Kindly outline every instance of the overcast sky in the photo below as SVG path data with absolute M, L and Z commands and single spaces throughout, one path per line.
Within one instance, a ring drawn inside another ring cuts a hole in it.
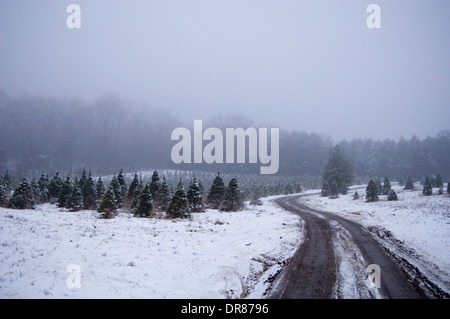
M 415 132 L 419 137 L 434 136 L 440 129 L 450 129 L 450 0 L 398 0 L 394 1 L 302 0 L 157 0 L 107 0 L 35 1 L 1 0 L 0 5 L 0 89 L 9 95 L 36 94 L 56 97 L 67 96 L 92 101 L 109 91 L 122 98 L 146 102 L 156 107 L 168 108 L 191 123 L 195 119 L 207 120 L 219 112 L 241 113 L 264 125 L 292 130 L 329 133 L 335 140 L 356 137 L 389 138 L 410 137 Z M 368 29 L 366 7 L 373 2 L 381 7 L 381 29 Z M 72 2 L 81 7 L 81 29 L 68 29 L 66 8 Z

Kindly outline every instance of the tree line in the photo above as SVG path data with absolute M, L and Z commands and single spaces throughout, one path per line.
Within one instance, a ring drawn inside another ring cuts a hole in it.
M 173 142 L 170 138 L 172 130 L 178 127 L 191 127 L 192 123 L 186 125 L 183 120 L 165 110 L 155 108 L 143 103 L 139 104 L 121 99 L 113 95 L 105 95 L 91 103 L 75 99 L 51 98 L 32 96 L 10 97 L 0 92 L 0 171 L 9 170 L 17 175 L 35 176 L 44 171 L 53 174 L 58 171 L 63 174 L 80 175 L 84 167 L 89 167 L 94 175 L 112 174 L 122 168 L 127 172 L 152 168 L 161 168 L 244 174 L 259 173 L 259 164 L 174 164 L 170 157 Z M 450 176 L 450 130 L 441 132 L 436 136 L 423 139 L 413 136 L 409 139 L 388 139 L 381 141 L 369 139 L 356 139 L 335 142 L 327 135 L 297 131 L 287 131 L 280 129 L 280 167 L 277 174 L 287 176 L 311 176 L 320 177 L 327 162 L 330 149 L 338 144 L 352 161 L 355 176 L 369 179 L 375 176 L 390 176 L 395 180 L 405 179 L 409 175 L 416 180 L 424 179 L 430 172 L 440 172 L 446 181 Z M 205 122 L 205 127 L 217 127 L 221 129 L 228 127 L 259 127 L 251 119 L 236 115 L 219 115 Z

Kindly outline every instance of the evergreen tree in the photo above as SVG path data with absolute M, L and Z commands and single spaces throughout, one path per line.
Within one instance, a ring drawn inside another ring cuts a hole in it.
M 127 194 L 127 197 L 129 201 L 132 201 L 133 199 L 136 187 L 138 187 L 139 183 L 138 177 L 137 173 L 135 173 L 132 181 L 129 186 Z
M 97 200 L 101 200 L 105 193 L 105 187 L 101 177 L 99 177 L 97 181 L 96 188 L 96 190 Z
M 11 191 L 12 187 L 12 182 L 11 177 L 9 171 L 10 170 L 6 170 L 4 175 L 2 179 L 2 182 L 5 187 L 7 192 Z
M 201 211 L 202 203 L 202 196 L 200 190 L 199 184 L 197 182 L 195 177 L 195 175 L 193 180 L 190 184 L 189 188 L 187 192 L 187 197 L 190 210 L 194 212 L 197 212 Z
M 396 192 L 392 189 L 390 189 L 388 194 L 387 199 L 389 201 L 394 201 L 398 200 L 398 198 Z
M 404 186 L 405 184 L 405 182 L 403 178 L 400 178 L 398 184 L 399 182 L 399 186 Z
M 233 177 L 230 181 L 228 186 L 226 190 L 225 197 L 223 205 L 223 210 L 226 211 L 234 212 L 241 209 L 241 193 L 238 187 L 237 179 Z
M 405 184 L 404 190 L 414 190 L 415 188 L 414 184 L 410 175 L 409 175 Z
M 423 195 L 428 196 L 432 195 L 432 185 L 429 177 L 427 176 L 425 180 L 425 181 L 422 192 Z
M 112 179 L 109 187 L 114 191 L 117 208 L 121 208 L 122 206 L 122 196 L 121 187 L 116 176 L 114 175 Z
M 135 211 L 135 216 L 144 217 L 148 217 L 151 215 L 153 207 L 153 202 L 151 192 L 151 188 L 149 183 L 148 182 L 145 186 L 138 199 L 138 202 Z
M 34 198 L 35 204 L 40 204 L 39 197 L 40 199 L 40 193 L 38 183 L 37 183 L 35 178 L 33 177 L 30 183 L 30 186 L 33 198 Z
M 44 203 L 49 201 L 50 198 L 49 193 L 48 187 L 49 183 L 48 175 L 45 175 L 42 173 L 38 182 L 37 181 L 39 193 L 38 196 L 38 200 L 40 203 Z
M 379 178 L 374 178 L 373 180 L 375 184 L 377 191 L 377 195 L 381 195 L 382 193 L 382 189 L 383 187 Z
M 7 192 L 6 187 L 3 183 L 3 181 L 1 181 L 0 184 L 0 206 L 3 207 L 7 204 Z
M 132 213 L 136 215 L 137 213 L 137 208 L 139 201 L 140 196 L 144 188 L 142 180 L 139 180 L 138 184 L 134 189 L 134 190 L 130 206 L 131 210 Z
M 95 184 L 90 172 L 89 170 L 88 176 L 81 191 L 82 191 L 83 199 L 84 209 L 94 209 L 96 206 L 96 201 L 97 197 Z
M 322 183 L 321 196 L 324 197 L 328 197 L 330 194 L 330 187 L 327 180 L 323 180 Z
M 97 210 L 101 215 L 102 218 L 106 218 L 107 219 L 111 218 L 115 215 L 118 208 L 117 202 L 114 189 L 110 185 L 107 190 L 103 197 L 98 209 Z
M 164 211 L 166 211 L 167 207 L 168 207 L 170 199 L 169 188 L 166 180 L 164 174 L 163 175 L 160 191 L 160 209 Z
M 72 182 L 70 176 L 68 176 L 62 185 L 62 186 L 58 195 L 58 199 L 57 206 L 61 208 L 66 207 L 66 203 L 69 196 L 71 192 L 72 188 Z
M 440 187 L 438 190 L 438 195 L 443 195 L 444 192 L 443 187 Z
M 173 195 L 168 207 L 167 212 L 168 216 L 172 218 L 184 218 L 189 216 L 189 214 L 187 196 L 181 181 L 181 178 L 180 180 L 177 187 L 177 189 L 174 195 Z
M 356 190 L 353 196 L 353 200 L 358 200 L 359 199 L 359 195 L 357 191 Z
M 160 187 L 161 185 L 159 175 L 157 171 L 155 170 L 152 175 L 150 185 L 151 194 L 156 203 L 159 204 L 159 199 Z
M 338 186 L 335 180 L 332 180 L 330 184 L 330 187 L 329 198 L 333 199 L 338 198 L 339 191 Z
M 123 174 L 123 170 L 121 169 L 117 177 L 117 181 L 119 186 L 120 192 L 120 197 L 121 199 L 125 196 L 127 195 L 127 187 L 125 179 Z M 117 194 L 116 195 L 117 197 Z
M 34 209 L 34 200 L 31 187 L 25 176 L 17 187 L 9 200 L 8 207 L 16 209 Z
M 341 193 L 345 195 L 348 191 L 348 187 L 349 187 L 353 180 L 353 176 L 351 163 L 346 157 L 343 151 L 339 146 L 335 146 L 334 150 L 330 150 L 329 159 L 326 165 L 323 173 L 322 180 L 327 182 L 331 192 L 332 182 L 336 183 L 337 190 L 337 194 L 331 194 L 332 196 Z M 324 183 L 321 185 L 324 186 Z M 326 190 L 323 191 L 326 193 Z
M 447 184 L 447 193 L 450 197 L 450 179 Z
M 56 172 L 55 175 L 50 181 L 48 185 L 49 198 L 57 198 L 59 194 L 59 192 L 61 188 L 63 183 L 60 177 L 58 172 Z
M 81 190 L 80 184 L 80 180 L 75 179 L 72 188 L 71 192 L 68 198 L 67 197 L 66 207 L 72 211 L 77 211 L 82 210 L 84 206 L 82 188 Z M 86 180 L 83 182 L 86 183 Z
M 371 202 L 378 201 L 378 190 L 374 180 L 370 180 L 366 188 L 366 202 Z
M 83 188 L 87 180 L 87 177 L 85 168 L 83 168 L 81 177 L 78 181 L 78 186 L 80 189 L 84 189 Z
M 220 173 L 218 173 L 212 184 L 207 197 L 208 203 L 212 209 L 218 209 L 221 205 L 225 195 L 225 186 L 223 180 L 220 176 Z
M 382 188 L 382 195 L 388 195 L 391 189 L 391 184 L 388 177 L 386 176 L 384 180 L 384 182 Z
M 443 181 L 441 175 L 438 173 L 436 177 L 436 179 L 434 187 L 439 188 L 443 188 L 444 184 L 443 186 Z

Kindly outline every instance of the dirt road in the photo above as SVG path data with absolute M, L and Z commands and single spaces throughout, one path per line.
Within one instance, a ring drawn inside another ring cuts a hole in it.
M 418 299 L 427 298 L 426 294 L 414 283 L 370 233 L 359 224 L 333 214 L 312 209 L 302 204 L 299 200 L 300 195 L 277 199 L 276 203 L 285 209 L 299 215 L 303 220 L 306 233 L 304 242 L 297 251 L 282 275 L 276 289 L 272 294 L 272 298 L 303 299 L 321 299 L 349 297 L 348 290 L 351 298 L 382 298 L 405 299 Z M 366 286 L 366 280 L 370 276 L 365 267 L 373 263 L 380 267 L 380 288 Z M 340 289 L 345 291 L 339 293 Z

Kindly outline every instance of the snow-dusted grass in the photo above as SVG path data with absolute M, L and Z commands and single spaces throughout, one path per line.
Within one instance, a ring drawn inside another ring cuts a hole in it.
M 437 266 L 442 273 L 449 274 L 450 264 L 450 197 L 446 195 L 436 195 L 439 189 L 433 189 L 433 196 L 423 196 L 420 190 L 414 191 L 403 191 L 402 187 L 394 185 L 393 189 L 397 192 L 398 201 L 387 201 L 386 196 L 380 196 L 380 201 L 367 203 L 364 198 L 365 188 L 357 190 L 360 196 L 359 200 L 353 200 L 354 189 L 346 195 L 341 195 L 336 199 L 323 198 L 318 195 L 301 198 L 300 200 L 311 207 L 335 213 L 358 222 L 367 227 L 382 227 L 391 232 L 395 238 L 404 242 L 406 246 L 413 249 L 426 260 Z
M 192 218 L 181 220 L 136 218 L 124 213 L 111 220 L 98 219 L 98 214 L 93 211 L 67 212 L 52 205 L 42 205 L 33 210 L 16 210 L 0 208 L 0 298 L 240 298 L 244 297 L 261 298 L 269 285 L 265 280 L 280 269 L 279 262 L 292 257 L 302 238 L 299 226 L 300 220 L 297 216 L 284 211 L 265 199 L 264 205 L 233 213 L 228 213 L 209 210 L 204 213 L 192 214 Z M 67 272 L 67 267 L 72 264 L 80 266 L 80 288 L 68 288 L 66 281 L 72 273 Z

